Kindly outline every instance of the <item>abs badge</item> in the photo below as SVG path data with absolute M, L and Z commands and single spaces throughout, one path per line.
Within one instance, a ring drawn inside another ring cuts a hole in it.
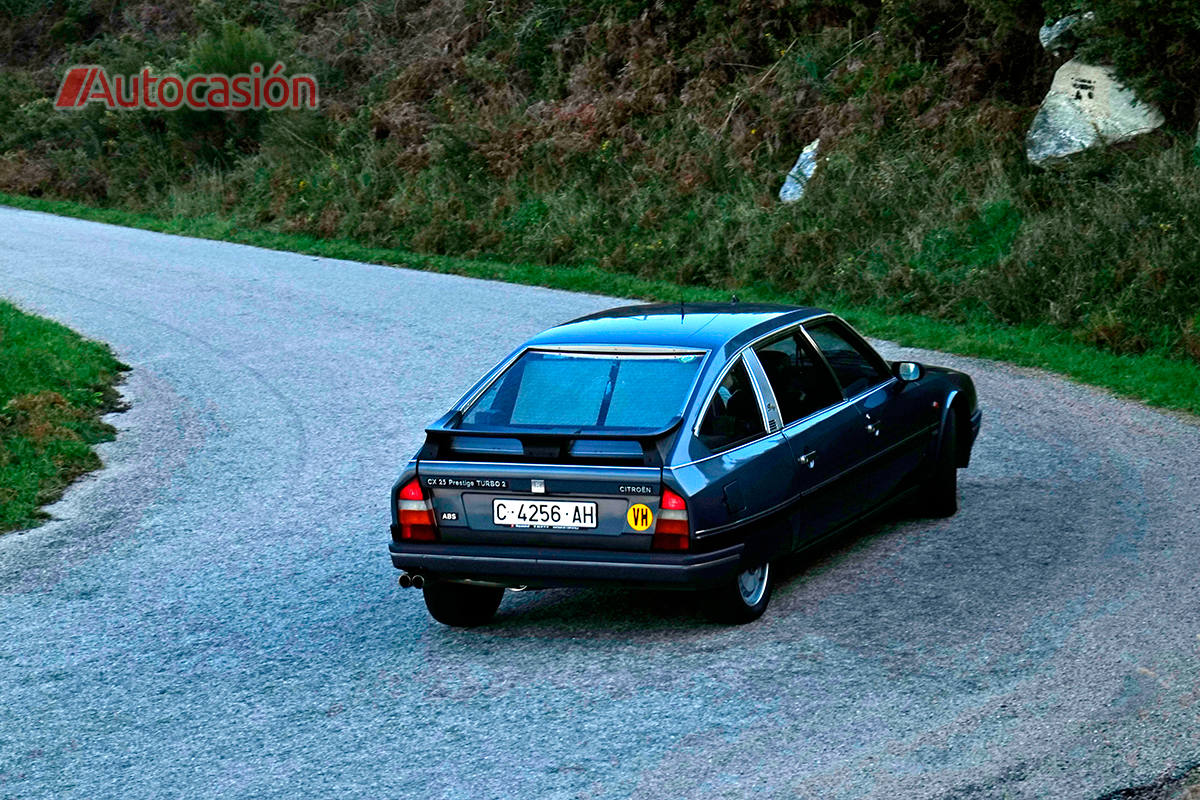
M 651 525 L 653 521 L 653 514 L 649 506 L 640 503 L 630 506 L 627 512 L 627 521 L 630 527 L 634 530 L 640 532 L 647 530 Z

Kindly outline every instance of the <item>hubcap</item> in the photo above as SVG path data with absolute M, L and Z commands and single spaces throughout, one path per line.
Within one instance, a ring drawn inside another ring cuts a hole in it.
M 755 606 L 761 601 L 767 587 L 769 567 L 769 563 L 765 563 L 756 568 L 742 572 L 738 577 L 737 582 L 740 595 L 744 603 L 748 606 Z

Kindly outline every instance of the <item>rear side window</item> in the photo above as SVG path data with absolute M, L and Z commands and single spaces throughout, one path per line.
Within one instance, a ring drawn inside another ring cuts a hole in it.
M 663 355 L 570 353 L 530 350 L 521 355 L 476 401 L 463 411 L 461 429 L 505 427 L 539 429 L 658 431 L 669 425 L 680 415 L 702 361 L 702 354 Z
M 712 450 L 720 450 L 761 435 L 766 432 L 759 404 L 743 361 L 739 356 L 735 365 L 727 372 L 710 401 L 698 431 L 699 440 Z
M 882 361 L 839 322 L 829 320 L 805 327 L 825 357 L 841 385 L 846 397 L 851 397 L 887 380 L 891 376 Z
M 829 370 L 798 330 L 757 347 L 755 352 L 772 387 L 783 423 L 787 425 L 842 400 L 841 391 Z

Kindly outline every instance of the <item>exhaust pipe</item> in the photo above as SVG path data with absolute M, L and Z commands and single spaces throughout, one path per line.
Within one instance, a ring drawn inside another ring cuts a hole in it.
M 408 588 L 413 586 L 413 579 L 411 575 L 407 573 L 402 573 L 398 580 L 400 587 L 404 588 Z
M 411 584 L 413 588 L 419 589 L 423 589 L 425 582 L 425 578 L 420 574 L 414 574 L 411 579 Z

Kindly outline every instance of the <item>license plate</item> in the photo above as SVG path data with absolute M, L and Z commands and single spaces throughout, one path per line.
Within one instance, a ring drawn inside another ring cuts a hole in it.
M 493 521 L 495 525 L 510 527 L 592 528 L 597 527 L 597 504 L 593 502 L 561 501 L 531 501 L 516 499 L 494 499 L 493 504 Z

